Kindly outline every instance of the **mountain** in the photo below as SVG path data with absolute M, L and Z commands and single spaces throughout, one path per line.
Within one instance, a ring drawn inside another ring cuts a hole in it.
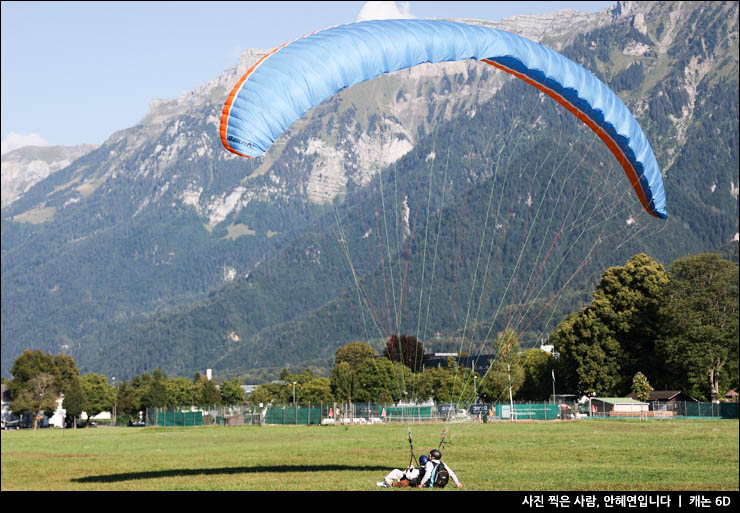
M 2 211 L 2 374 L 26 347 L 73 355 L 82 369 L 126 378 L 159 367 L 167 373 L 188 376 L 209 367 L 222 374 L 310 362 L 326 365 L 340 345 L 358 338 L 378 344 L 389 330 L 420 331 L 427 347 L 474 333 L 483 340 L 517 318 L 525 343 L 535 344 L 562 314 L 587 302 L 593 282 L 607 266 L 623 264 L 630 255 L 643 250 L 666 265 L 683 254 L 736 248 L 738 228 L 738 8 L 736 3 L 620 3 L 598 13 L 559 12 L 544 16 L 520 16 L 497 23 L 461 19 L 516 32 L 555 48 L 592 71 L 618 93 L 645 129 L 663 170 L 670 218 L 657 225 L 599 192 L 623 186 L 624 176 L 612 182 L 606 170 L 614 167 L 613 157 L 554 102 L 488 66 L 472 62 L 419 66 L 346 89 L 296 121 L 261 159 L 241 159 L 223 150 L 217 133 L 222 104 L 233 83 L 266 52 L 252 49 L 241 57 L 236 67 L 177 99 L 152 101 L 149 112 L 137 125 L 114 134 L 101 145 L 36 184 Z
M 72 147 L 56 146 L 47 147 L 31 146 L 22 147 L 2 155 L 2 209 L 17 199 L 32 186 L 57 171 L 70 165 L 73 161 L 95 149 L 96 145 L 80 144 Z

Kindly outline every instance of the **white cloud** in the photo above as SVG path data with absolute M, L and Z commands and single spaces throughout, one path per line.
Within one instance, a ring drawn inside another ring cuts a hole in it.
M 20 147 L 32 145 L 37 146 L 47 146 L 48 142 L 39 134 L 33 133 L 26 135 L 11 133 L 1 142 L 1 149 L 0 154 L 5 154 Z
M 381 19 L 411 19 L 415 17 L 411 14 L 409 2 L 381 1 L 368 1 L 362 7 L 357 17 L 357 21 L 363 21 Z

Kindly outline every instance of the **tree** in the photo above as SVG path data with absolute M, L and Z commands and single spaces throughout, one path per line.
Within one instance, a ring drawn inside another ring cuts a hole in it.
M 219 391 L 214 382 L 206 377 L 202 377 L 195 385 L 196 392 L 195 393 L 195 398 L 199 405 L 213 405 L 221 403 L 221 396 Z
M 90 418 L 104 411 L 112 410 L 113 406 L 116 402 L 116 391 L 114 387 L 108 383 L 106 376 L 93 373 L 84 375 L 80 379 L 80 383 L 85 395 L 87 403 L 87 413 Z
M 664 334 L 659 341 L 660 352 L 672 373 L 673 384 L 693 396 L 718 400 L 722 392 L 732 386 L 737 387 L 738 375 L 738 265 L 713 254 L 702 254 L 676 260 L 671 267 L 665 302 L 661 311 Z
M 49 354 L 45 354 L 39 350 L 30 351 L 26 350 L 23 354 L 16 359 L 10 371 L 13 376 L 13 378 L 8 385 L 9 390 L 14 398 L 24 389 L 29 381 L 41 373 L 46 373 L 52 376 L 55 382 L 54 386 L 57 387 L 56 382 L 59 372 L 54 362 L 54 358 Z
M 241 386 L 238 379 L 223 382 L 220 387 L 221 400 L 222 404 L 231 405 L 240 404 L 244 402 L 245 398 L 245 393 Z
M 334 365 L 330 381 L 332 391 L 337 400 L 351 402 L 352 400 L 353 392 L 356 386 L 356 377 L 349 363 L 345 361 Z
M 641 401 L 648 401 L 650 394 L 653 390 L 644 374 L 638 372 L 633 378 L 632 391 L 636 398 Z
M 403 334 L 399 336 L 394 333 L 387 342 L 383 352 L 384 356 L 393 362 L 401 362 L 408 367 L 414 372 L 420 372 L 422 369 L 422 365 L 424 353 L 423 344 L 416 337 Z
M 151 376 L 151 380 L 147 389 L 142 399 L 146 408 L 159 408 L 173 405 L 168 393 L 167 380 L 168 382 L 167 376 L 159 369 L 155 369 Z
M 355 374 L 356 384 L 353 390 L 352 399 L 359 402 L 396 402 L 406 397 L 407 391 L 405 385 L 406 379 L 411 373 L 409 369 L 404 367 L 400 364 L 392 362 L 386 358 L 366 359 L 357 370 Z
M 146 372 L 138 376 L 134 377 L 131 381 L 129 394 L 131 395 L 131 405 L 134 409 L 129 413 L 136 418 L 138 412 L 146 410 L 149 406 L 147 397 L 153 381 L 152 376 L 147 372 Z
M 479 394 L 488 401 L 495 401 L 504 398 L 508 400 L 512 399 L 524 382 L 525 376 L 520 346 L 514 330 L 508 329 L 499 334 L 495 342 L 496 352 L 498 356 L 487 372 L 479 386 Z
M 418 389 L 421 393 L 430 394 L 432 399 L 436 402 L 445 404 L 455 402 L 456 396 L 454 391 L 455 387 L 455 382 L 453 374 L 449 370 L 449 366 L 455 366 L 456 362 L 452 358 L 448 358 L 448 367 L 441 366 L 425 369 L 419 384 Z
M 194 382 L 189 379 L 180 377 L 166 379 L 165 383 L 167 398 L 167 404 L 171 406 L 193 405 L 196 404 L 196 388 Z
M 136 390 L 134 386 L 130 385 L 124 381 L 118 386 L 117 393 L 117 397 L 116 402 L 118 415 L 123 417 L 136 418 L 138 414 L 139 408 L 136 397 Z
M 70 387 L 75 386 L 75 381 L 78 384 L 80 373 L 75 361 L 70 355 L 58 354 L 53 359 L 54 365 L 57 370 L 57 387 L 60 393 L 67 395 Z
M 331 403 L 334 399 L 331 388 L 331 383 L 329 378 L 317 377 L 301 386 L 298 401 L 303 404 L 307 403 L 311 403 L 315 404 L 320 403 Z
M 285 383 L 291 385 L 291 391 L 292 389 L 292 383 L 294 382 L 298 385 L 302 385 L 309 382 L 315 378 L 313 374 L 309 369 L 305 369 L 298 373 L 292 373 L 287 369 L 283 369 L 280 375 L 280 379 Z
M 77 421 L 83 411 L 87 411 L 88 407 L 87 400 L 81 384 L 81 378 L 77 377 L 68 385 L 66 393 L 64 394 L 63 407 L 66 412 L 66 416 L 72 418 L 73 426 L 76 429 Z
M 284 403 L 288 402 L 286 392 L 287 387 L 283 384 L 277 383 L 266 383 L 258 385 L 248 398 L 248 402 L 254 406 L 261 404 L 266 405 L 270 403 Z
M 73 358 L 62 354 L 53 357 L 38 350 L 31 351 L 27 350 L 15 361 L 11 371 L 13 378 L 8 385 L 15 402 L 20 398 L 19 405 L 33 409 L 41 399 L 38 394 L 49 394 L 53 390 L 57 394 L 52 403 L 48 401 L 48 395 L 43 402 L 45 407 L 40 410 L 55 410 L 58 396 L 63 394 L 72 411 L 76 412 L 81 404 L 84 404 L 84 393 L 80 394 L 76 387 L 79 387 L 79 371 Z M 39 416 L 38 410 L 35 410 L 34 427 L 36 426 Z M 71 393 L 74 395 L 68 402 L 65 397 Z M 51 384 L 47 383 L 51 375 Z
M 365 342 L 351 342 L 339 348 L 335 353 L 335 364 L 346 362 L 349 364 L 351 369 L 356 370 L 365 359 L 369 358 L 373 358 L 378 355 L 377 351 Z
M 628 379 L 641 369 L 661 383 L 664 370 L 655 357 L 660 315 L 660 307 L 668 277 L 662 266 L 646 255 L 640 254 L 629 259 L 625 265 L 610 268 L 603 275 L 599 285 L 594 292 L 591 304 L 580 311 L 566 317 L 557 327 L 551 338 L 556 351 L 560 354 L 558 368 L 562 381 L 567 388 L 583 393 L 595 395 L 621 395 L 627 393 L 631 384 Z
M 469 368 L 460 366 L 454 358 L 448 358 L 446 367 L 442 366 L 424 369 L 423 374 L 416 374 L 415 389 L 417 393 L 417 400 L 422 400 L 430 398 L 439 403 L 468 403 L 476 400 L 475 373 Z
M 12 405 L 12 410 L 15 414 L 19 415 L 24 412 L 29 412 L 33 414 L 33 430 L 37 429 L 38 422 L 43 416 L 42 412 L 55 410 L 59 394 L 55 385 L 55 378 L 52 374 L 45 372 L 40 372 L 30 379 L 27 383 L 14 398 Z
M 609 395 L 616 389 L 621 380 L 621 347 L 598 315 L 599 302 L 595 301 L 591 306 L 570 315 L 558 325 L 550 339 L 560 356 L 557 365 L 558 375 L 562 377 L 560 387 L 576 391 L 580 394 L 599 395 Z
M 524 373 L 524 380 L 517 393 L 517 399 L 538 401 L 547 399 L 552 392 L 552 376 L 555 364 L 555 360 L 550 353 L 539 348 L 531 348 L 522 353 L 521 363 Z
M 600 301 L 598 313 L 601 320 L 609 329 L 620 348 L 619 364 L 622 378 L 615 391 L 621 394 L 627 392 L 631 384 L 628 379 L 640 370 L 657 383 L 663 384 L 663 364 L 655 357 L 656 351 L 655 343 L 660 329 L 660 309 L 669 278 L 662 265 L 656 262 L 644 254 L 638 254 L 629 259 L 624 266 L 612 267 L 605 272 L 599 285 L 594 293 L 594 299 Z

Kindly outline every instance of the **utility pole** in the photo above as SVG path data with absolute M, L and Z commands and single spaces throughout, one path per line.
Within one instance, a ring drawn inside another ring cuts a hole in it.
M 293 386 L 293 402 L 295 418 L 295 423 L 297 426 L 297 416 L 298 418 L 297 412 L 296 401 L 295 390 L 295 386 L 297 382 L 294 381 L 292 384 Z
M 516 422 L 516 416 L 514 411 L 513 400 L 512 388 L 511 379 L 511 364 L 507 362 L 507 370 L 509 382 L 509 392 L 510 400 L 511 416 L 512 422 Z
M 553 402 L 556 402 L 555 393 L 555 378 L 554 369 L 552 369 L 552 373 L 553 391 Z

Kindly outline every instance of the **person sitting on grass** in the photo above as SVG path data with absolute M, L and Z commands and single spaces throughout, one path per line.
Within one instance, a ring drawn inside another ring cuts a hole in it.
M 449 466 L 441 462 L 442 455 L 439 450 L 435 449 L 430 452 L 429 459 L 426 464 L 423 476 L 417 485 L 418 488 L 427 487 L 443 488 L 451 477 L 458 489 L 463 487 L 455 474 Z
M 423 476 L 428 459 L 424 454 L 419 459 L 419 469 L 410 464 L 405 470 L 394 469 L 385 477 L 383 481 L 377 483 L 377 486 L 382 487 L 396 487 L 417 486 Z

